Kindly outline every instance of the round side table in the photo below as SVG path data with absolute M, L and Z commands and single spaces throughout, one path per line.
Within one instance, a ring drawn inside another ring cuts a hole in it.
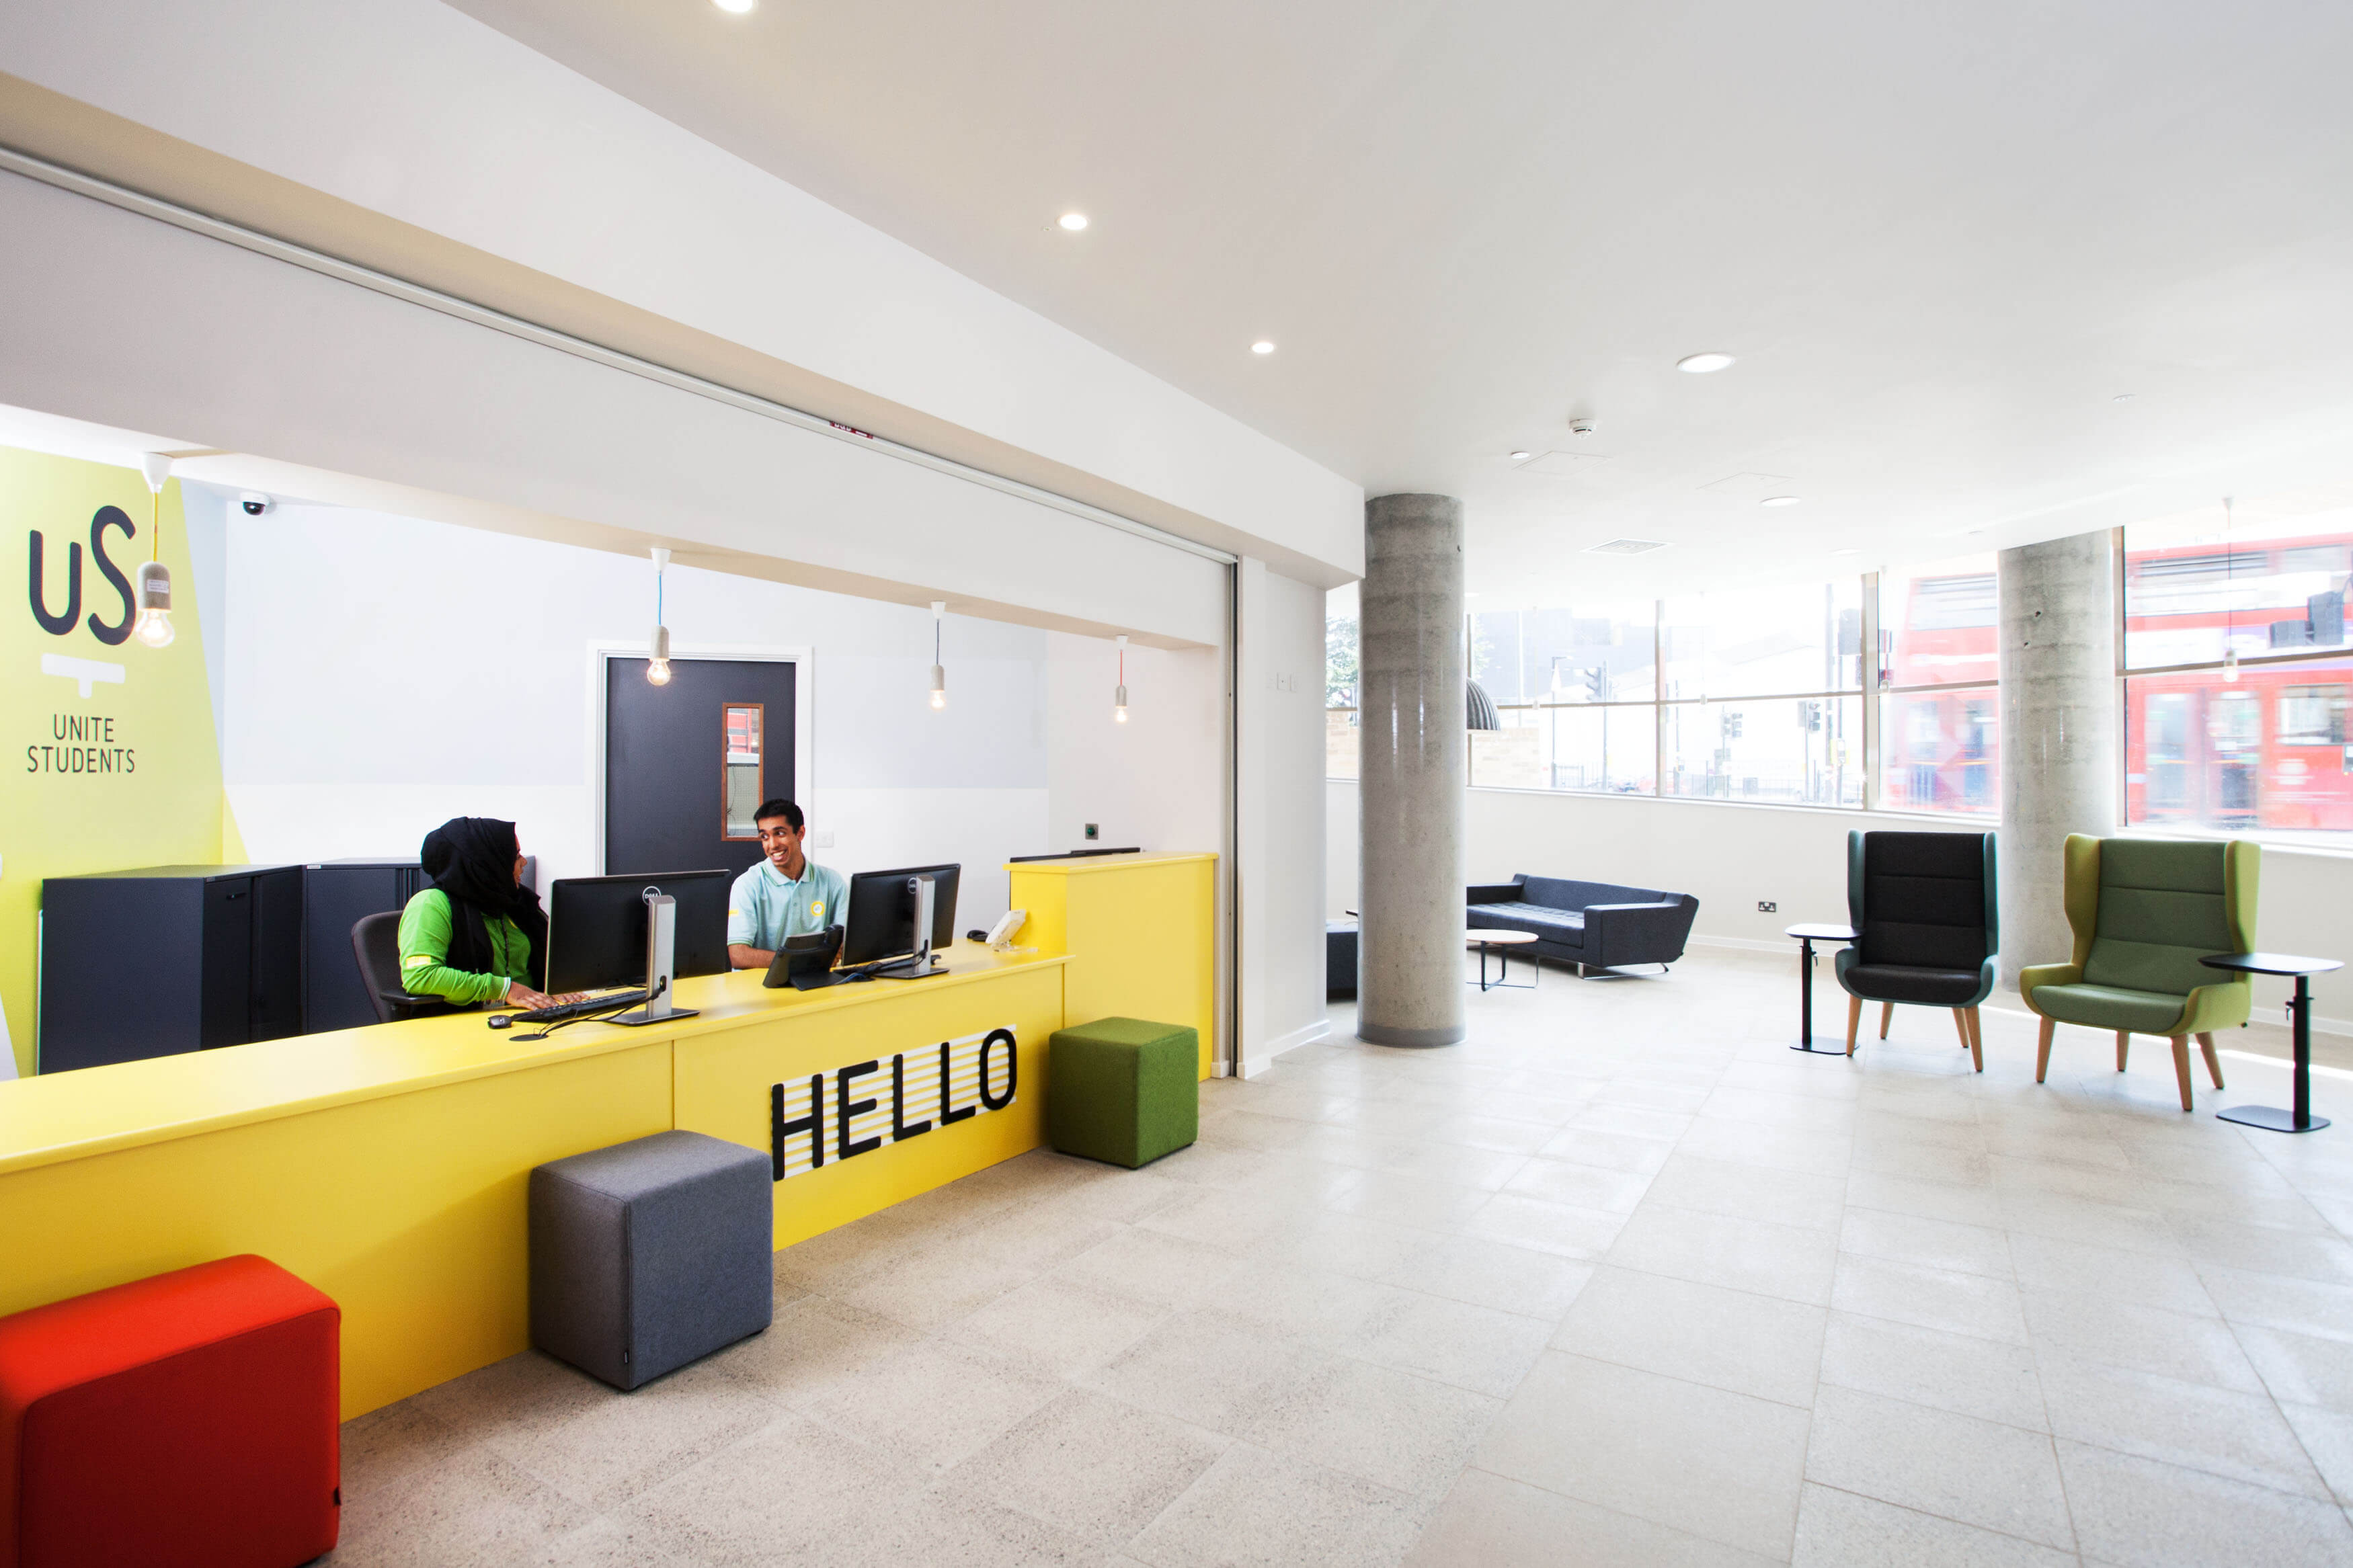
M 1852 942 L 1861 933 L 1847 924 L 1799 923 L 1786 929 L 1785 934 L 1799 941 L 1801 952 L 1801 1025 L 1799 1041 L 1789 1048 L 1810 1054 L 1835 1055 L 1843 1058 L 1848 1055 L 1844 1041 L 1836 1041 L 1831 1048 L 1821 1048 L 1815 1046 L 1812 1029 L 1811 974 L 1814 958 L 1812 944 L 1816 942 Z

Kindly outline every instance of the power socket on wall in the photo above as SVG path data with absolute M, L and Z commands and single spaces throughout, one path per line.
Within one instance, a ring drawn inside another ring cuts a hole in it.
M 1763 913 L 1772 913 L 1777 912 L 1778 906 L 1776 901 L 1759 900 L 1757 905 L 1757 911 Z

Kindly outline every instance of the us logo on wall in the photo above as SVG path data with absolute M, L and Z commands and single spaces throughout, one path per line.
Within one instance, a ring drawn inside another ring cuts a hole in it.
M 1012 1105 L 1018 1083 L 1015 1029 L 1008 1026 L 939 1043 L 936 1047 L 866 1061 L 771 1087 L 772 1178 L 779 1182 Z

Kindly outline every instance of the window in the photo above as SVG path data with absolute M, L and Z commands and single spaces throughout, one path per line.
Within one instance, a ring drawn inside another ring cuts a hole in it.
M 757 839 L 754 814 L 764 800 L 763 730 L 764 706 L 760 704 L 733 704 L 723 707 L 723 838 L 729 840 Z
M 2344 619 L 2344 597 L 2353 580 L 2353 486 L 2197 510 L 2126 529 L 2124 574 L 2126 811 L 2128 823 L 2239 833 L 2335 836 L 2353 831 L 2353 752 L 2347 748 L 2346 700 L 2353 672 Z
M 1988 553 L 1893 570 L 1879 580 L 1881 665 L 1879 805 L 1889 810 L 1988 815 L 1999 812 L 1998 591 L 1995 557 Z
M 1335 591 L 1327 597 L 1326 644 L 1326 719 L 1327 778 L 1354 779 L 1359 773 L 1358 716 L 1358 623 L 1355 611 L 1354 588 Z M 1345 593 L 1345 614 L 1340 601 Z

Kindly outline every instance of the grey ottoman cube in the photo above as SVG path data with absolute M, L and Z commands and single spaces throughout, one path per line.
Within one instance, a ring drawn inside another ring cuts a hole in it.
M 693 1131 L 672 1131 L 537 1166 L 529 1181 L 530 1324 L 533 1345 L 618 1388 L 632 1389 L 769 1326 L 773 1314 L 773 1187 L 770 1155 Z

